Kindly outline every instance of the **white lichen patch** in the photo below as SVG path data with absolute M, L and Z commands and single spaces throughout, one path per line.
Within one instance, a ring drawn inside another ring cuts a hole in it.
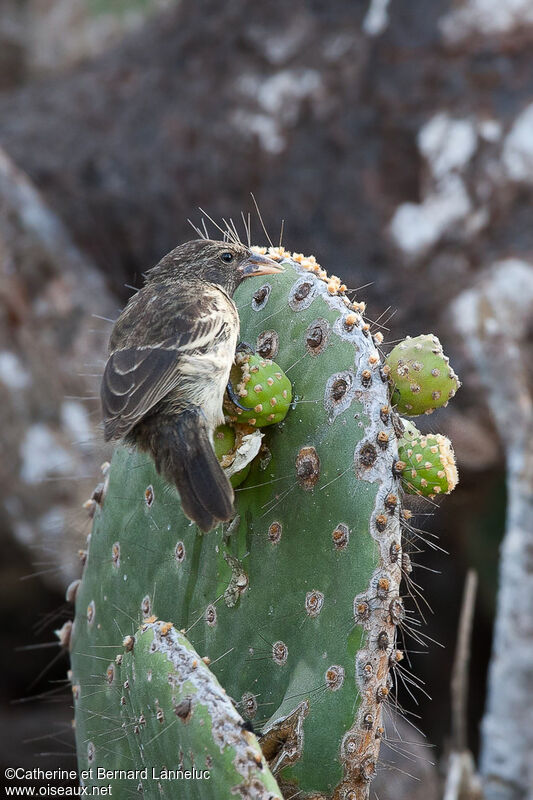
M 481 131 L 479 121 L 474 117 L 455 118 L 443 110 L 430 118 L 420 130 L 417 139 L 419 150 L 427 165 L 428 175 L 423 186 L 423 200 L 419 203 L 403 203 L 397 208 L 392 217 L 389 228 L 390 235 L 395 244 L 410 259 L 422 256 L 436 244 L 442 236 L 453 231 L 459 222 L 461 234 L 471 238 L 488 222 L 488 216 L 484 209 L 474 209 L 463 178 L 463 173 L 470 164 L 477 151 Z M 489 136 L 494 136 L 496 131 L 487 129 Z
M 89 415 L 86 408 L 80 402 L 68 400 L 61 403 L 60 416 L 62 425 L 73 443 L 82 448 L 92 449 L 92 433 Z
M 73 466 L 73 460 L 71 454 L 58 443 L 52 430 L 42 422 L 29 427 L 20 446 L 21 469 L 20 474 L 23 481 L 29 484 L 37 484 L 51 475 L 62 475 L 71 474 Z
M 526 107 L 516 119 L 510 131 L 504 140 L 502 156 L 503 164 L 507 174 L 512 181 L 533 183 L 533 103 Z
M 473 120 L 469 118 L 455 119 L 445 112 L 440 112 L 431 118 L 420 130 L 417 139 L 420 152 L 425 158 L 434 177 L 438 179 L 454 170 L 463 170 L 467 165 L 476 151 L 477 145 L 477 131 Z
M 322 80 L 320 74 L 314 69 L 295 68 L 281 70 L 268 77 L 261 75 L 246 75 L 240 78 L 237 85 L 238 91 L 258 107 L 250 110 L 241 107 L 232 115 L 231 122 L 241 133 L 257 137 L 260 145 L 265 151 L 274 154 L 282 152 L 287 144 L 285 129 L 294 125 L 298 118 L 302 104 L 305 100 L 316 98 L 322 88 Z
M 388 11 L 390 0 L 370 0 L 369 7 L 363 21 L 362 28 L 367 35 L 372 37 L 380 35 L 387 27 L 389 19 Z
M 24 367 L 22 363 L 16 354 L 10 351 L 0 351 L 0 381 L 6 385 L 10 390 L 17 391 L 27 388 L 31 382 L 31 378 L 30 374 Z
M 478 127 L 479 136 L 484 140 L 491 143 L 499 141 L 501 139 L 503 131 L 501 122 L 496 119 L 492 119 L 488 118 L 479 120 Z
M 438 190 L 428 196 L 421 204 L 403 203 L 396 209 L 390 224 L 390 233 L 394 242 L 406 255 L 413 257 L 422 255 L 438 242 L 441 236 L 454 225 L 464 220 L 472 210 L 471 202 L 462 179 L 457 174 L 450 174 L 439 183 Z
M 440 27 L 444 37 L 451 45 L 460 42 L 474 34 L 485 36 L 507 34 L 520 27 L 533 25 L 533 5 L 530 0 L 464 0 L 440 21 Z
M 328 378 L 325 389 L 324 398 L 324 406 L 327 413 L 329 422 L 331 422 L 340 414 L 348 409 L 356 396 L 356 375 L 350 370 L 344 370 L 343 372 L 335 373 Z
M 277 26 L 274 35 L 266 33 L 263 26 L 253 27 L 249 34 L 256 46 L 260 49 L 271 64 L 278 65 L 285 63 L 295 55 L 303 44 L 306 37 L 309 33 L 309 26 L 304 18 L 298 17 L 296 21 L 286 21 L 283 27 Z
M 322 86 L 322 80 L 318 70 L 297 68 L 281 70 L 268 77 L 248 75 L 242 77 L 239 82 L 238 87 L 241 92 L 256 101 L 262 110 L 270 116 L 278 116 L 286 123 L 294 123 L 298 117 L 300 104 L 307 98 L 315 94 Z
M 477 287 L 463 291 L 452 304 L 452 314 L 456 328 L 474 341 L 478 337 L 480 320 L 483 326 L 482 332 L 484 337 L 501 337 L 501 329 L 505 329 L 510 338 L 521 339 L 526 332 L 530 323 L 533 300 L 533 264 L 517 259 L 506 259 L 495 263 L 486 271 L 482 285 L 483 293 Z
M 260 146 L 265 152 L 275 155 L 281 153 L 285 148 L 286 144 L 286 140 L 278 121 L 270 117 L 266 113 L 250 112 L 240 109 L 230 116 L 233 127 L 250 138 L 257 138 Z

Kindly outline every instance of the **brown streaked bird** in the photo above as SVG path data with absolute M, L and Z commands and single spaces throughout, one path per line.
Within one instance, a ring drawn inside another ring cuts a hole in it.
M 185 514 L 205 532 L 234 516 L 234 492 L 214 453 L 213 436 L 215 428 L 223 422 L 222 404 L 239 336 L 239 316 L 232 296 L 240 282 L 247 277 L 283 272 L 276 262 L 251 250 L 240 243 L 198 239 L 179 245 L 147 272 L 145 285 L 131 298 L 114 325 L 110 340 L 109 353 L 101 387 L 105 440 L 122 439 L 151 454 L 159 473 L 178 488 Z

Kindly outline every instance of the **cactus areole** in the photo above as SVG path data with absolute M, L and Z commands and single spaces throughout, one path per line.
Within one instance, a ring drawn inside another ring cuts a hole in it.
M 374 337 L 361 315 L 364 306 L 349 301 L 339 279 L 328 276 L 313 259 L 271 248 L 268 254 L 284 264 L 285 274 L 247 281 L 235 293 L 241 319 L 241 338 L 257 350 L 234 377 L 248 410 L 239 414 L 226 410 L 228 424 L 238 429 L 243 415 L 249 431 L 261 427 L 255 454 L 236 492 L 236 518 L 203 536 L 182 512 L 177 491 L 162 480 L 147 455 L 118 447 L 106 476 L 77 593 L 75 621 L 70 640 L 78 758 L 87 785 L 111 784 L 114 799 L 130 798 L 138 788 L 148 798 L 244 798 L 305 797 L 359 800 L 368 796 L 384 731 L 383 710 L 392 684 L 390 671 L 402 656 L 396 648 L 396 626 L 404 617 L 399 587 L 401 576 L 401 477 L 397 471 L 398 451 L 387 376 L 378 349 L 380 335 Z M 210 771 L 210 780 L 157 778 L 162 769 Z M 131 777 L 99 778 L 99 770 L 144 770 Z M 220 432 L 221 454 L 231 452 L 235 444 L 230 430 Z M 269 417 L 290 401 L 283 419 Z

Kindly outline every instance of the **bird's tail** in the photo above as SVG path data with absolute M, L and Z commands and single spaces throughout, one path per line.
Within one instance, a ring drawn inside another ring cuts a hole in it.
M 170 482 L 175 484 L 179 492 L 184 513 L 205 532 L 215 527 L 218 522 L 231 519 L 234 515 L 234 492 L 215 455 L 207 422 L 200 408 L 193 406 L 174 416 L 159 417 L 157 427 L 153 431 L 150 444 L 157 470 Z

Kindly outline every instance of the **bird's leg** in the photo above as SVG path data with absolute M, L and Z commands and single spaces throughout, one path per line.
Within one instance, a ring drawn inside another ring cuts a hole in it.
M 227 392 L 231 401 L 235 406 L 244 411 L 249 411 L 250 409 L 240 403 L 238 396 L 235 392 L 230 380 L 227 385 Z M 256 354 L 253 346 L 241 340 L 237 345 L 236 350 L 236 355 L 242 353 L 252 355 Z

